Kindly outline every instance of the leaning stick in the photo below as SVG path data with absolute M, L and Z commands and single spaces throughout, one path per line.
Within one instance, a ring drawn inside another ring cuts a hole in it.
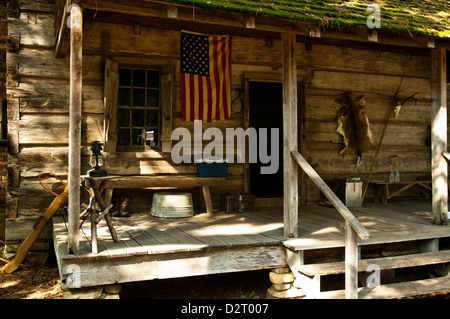
M 391 110 L 389 110 L 385 123 L 382 134 L 371 166 L 368 176 L 366 179 L 362 196 L 362 201 L 364 201 L 365 196 L 375 167 L 376 163 L 381 147 L 385 134 L 391 115 Z
M 25 259 L 36 240 L 44 228 L 47 223 L 53 216 L 57 210 L 67 202 L 68 198 L 68 185 L 66 185 L 64 192 L 55 198 L 44 214 L 39 219 L 27 237 L 23 242 L 19 248 L 17 253 L 14 259 L 8 262 L 1 270 L 6 273 L 11 273 L 16 270 Z

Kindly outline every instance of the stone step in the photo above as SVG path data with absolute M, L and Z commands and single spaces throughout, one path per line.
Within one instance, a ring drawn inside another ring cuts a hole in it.
M 405 268 L 423 266 L 450 262 L 450 250 L 444 250 L 442 251 L 432 252 L 404 255 L 400 256 L 384 257 L 358 260 L 358 271 L 361 272 L 367 271 L 369 265 L 377 265 L 380 270 Z M 305 275 L 313 277 L 317 275 L 322 276 L 340 274 L 345 273 L 345 262 L 341 262 L 321 263 L 317 264 L 297 265 L 295 270 Z
M 397 299 L 408 298 L 426 295 L 435 294 L 446 293 L 450 292 L 450 276 L 442 277 L 412 281 L 398 283 L 386 284 L 371 288 L 364 287 L 358 289 L 358 295 L 359 299 Z M 345 299 L 345 290 L 336 290 L 334 291 L 320 292 L 314 297 L 318 299 Z

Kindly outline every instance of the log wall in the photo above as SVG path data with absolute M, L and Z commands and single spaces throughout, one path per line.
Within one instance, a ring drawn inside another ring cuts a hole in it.
M 428 50 L 414 50 L 406 49 L 388 50 L 352 47 L 344 45 L 339 46 L 319 44 L 313 44 L 306 49 L 299 43 L 298 60 L 301 67 L 307 67 L 310 75 L 305 84 L 306 118 L 306 158 L 324 179 L 356 177 L 366 178 L 374 159 L 376 149 L 380 141 L 388 112 L 393 109 L 395 92 L 399 89 L 398 98 L 405 98 L 415 93 L 417 101 L 408 100 L 402 108 L 398 117 L 389 121 L 372 179 L 388 178 L 390 168 L 397 168 L 397 162 L 401 178 L 430 175 L 430 148 L 426 143 L 430 121 L 430 59 Z M 372 131 L 374 147 L 373 151 L 363 154 L 361 164 L 356 166 L 356 156 L 340 157 L 338 153 L 344 146 L 342 136 L 336 132 L 336 113 L 334 100 L 344 91 L 351 91 L 357 96 L 362 95 L 366 97 L 366 110 Z M 313 200 L 318 198 L 318 192 L 308 180 L 308 199 Z
M 430 59 L 428 50 L 375 47 L 363 47 L 342 43 L 311 42 L 299 38 L 296 46 L 299 79 L 305 84 L 304 108 L 305 119 L 304 156 L 324 179 L 347 177 L 365 177 L 369 170 L 375 151 L 364 154 L 361 166 L 355 166 L 355 157 L 340 158 L 338 152 L 343 146 L 342 137 L 336 133 L 335 110 L 335 99 L 346 90 L 366 96 L 366 107 L 375 143 L 379 140 L 387 111 L 393 107 L 392 99 L 397 87 L 401 84 L 399 97 L 405 97 L 417 92 L 417 103 L 407 102 L 397 119 L 391 121 L 386 134 L 374 176 L 387 178 L 390 165 L 398 158 L 401 177 L 427 175 L 430 171 L 430 149 L 426 144 L 430 114 Z M 55 58 L 55 20 L 53 0 L 21 0 L 21 9 L 8 18 L 10 43 L 7 59 L 8 78 L 7 87 L 8 100 L 9 186 L 7 198 L 7 214 L 11 229 L 18 219 L 34 218 L 45 211 L 54 196 L 48 190 L 61 193 L 64 186 L 54 177 L 42 173 L 51 172 L 66 181 L 68 148 L 69 58 Z M 193 123 L 181 122 L 179 62 L 179 29 L 163 29 L 142 25 L 139 34 L 135 34 L 133 25 L 116 24 L 102 17 L 100 12 L 98 17 L 90 20 L 83 33 L 83 120 L 82 129 L 83 171 L 87 171 L 88 147 L 92 140 L 102 140 L 104 70 L 105 58 L 112 59 L 120 64 L 160 67 L 172 62 L 174 79 L 172 128 L 185 127 L 193 131 Z M 232 119 L 203 125 L 203 129 L 214 126 L 224 130 L 228 127 L 244 127 L 244 73 L 281 75 L 281 37 L 267 38 L 233 33 L 232 90 Z M 139 153 L 123 153 L 107 160 L 106 170 L 111 174 L 195 174 L 195 164 L 172 164 L 169 155 L 152 151 Z M 223 192 L 241 192 L 244 188 L 244 164 L 231 164 L 226 187 L 211 188 L 213 200 L 217 205 Z M 320 193 L 309 180 L 306 193 L 308 201 L 317 201 Z M 141 201 L 134 201 L 148 206 L 148 198 Z

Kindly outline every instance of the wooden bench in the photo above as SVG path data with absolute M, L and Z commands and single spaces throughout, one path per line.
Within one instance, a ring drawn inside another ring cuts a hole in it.
M 201 187 L 207 213 L 211 215 L 213 210 L 209 187 L 214 186 L 220 186 L 225 184 L 225 177 L 199 177 L 184 175 L 175 175 L 159 176 L 149 175 L 139 175 L 137 176 L 120 176 L 92 177 L 84 176 L 84 179 L 88 182 L 87 186 L 96 188 L 101 194 L 105 189 L 104 203 L 108 206 L 111 202 L 113 191 L 115 189 L 129 189 L 138 188 L 140 189 L 161 187 L 174 188 L 186 188 Z
M 387 205 L 387 201 L 395 196 L 396 196 L 415 185 L 418 185 L 427 190 L 433 190 L 429 185 L 431 182 L 431 180 L 405 180 L 397 182 L 381 181 L 373 181 L 369 182 L 374 186 L 374 193 L 373 198 L 376 203 L 381 199 L 382 203 Z M 402 185 L 402 187 L 391 194 L 389 190 L 389 185 Z
M 97 223 L 104 217 L 112 237 L 115 242 L 120 241 L 113 226 L 111 218 L 108 213 L 112 207 L 111 202 L 114 189 L 142 189 L 159 187 L 170 188 L 186 188 L 201 187 L 206 208 L 207 214 L 212 216 L 213 210 L 209 187 L 212 186 L 219 186 L 225 184 L 225 178 L 198 177 L 182 175 L 154 176 L 146 176 L 140 175 L 136 176 L 116 176 L 96 177 L 82 176 L 90 194 L 90 202 L 86 210 L 83 214 L 85 219 L 89 213 L 91 216 L 91 244 L 93 253 L 97 253 Z M 97 215 L 96 203 L 101 209 L 101 213 Z

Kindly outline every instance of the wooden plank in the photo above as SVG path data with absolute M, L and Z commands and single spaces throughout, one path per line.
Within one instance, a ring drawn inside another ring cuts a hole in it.
M 202 241 L 206 243 L 211 247 L 216 247 L 220 248 L 231 247 L 240 243 L 236 240 L 232 238 L 235 236 L 225 236 L 221 233 L 217 231 L 221 224 L 224 220 L 228 218 L 225 214 L 217 213 L 210 217 L 208 214 L 200 214 L 188 219 L 185 223 L 181 223 L 176 226 Z
M 398 299 L 410 297 L 416 297 L 422 295 L 441 293 L 448 293 L 450 290 L 450 277 L 439 277 L 437 278 L 427 279 L 390 284 L 382 285 L 369 289 L 365 287 L 363 288 L 358 288 L 359 299 Z M 333 291 L 320 293 L 317 297 L 327 299 L 338 299 L 343 298 L 345 291 L 339 290 L 337 291 Z
M 165 230 L 165 232 L 166 232 L 170 235 L 175 238 L 180 242 L 180 246 L 188 246 L 190 251 L 202 250 L 208 247 L 209 246 L 205 243 L 183 231 L 182 229 L 175 227 L 171 227 Z
M 8 19 L 8 34 L 11 36 L 20 34 L 20 46 L 51 48 L 54 46 L 55 42 L 54 27 L 53 28 L 54 20 L 54 14 L 50 13 L 40 12 L 36 14 L 34 24 L 29 23 L 29 14 L 21 12 L 19 18 Z
M 245 230 L 247 228 L 241 224 L 244 222 L 240 215 L 217 213 L 210 217 L 206 213 L 189 219 L 188 223 L 177 226 L 203 241 L 212 241 L 210 247 L 224 247 L 231 248 L 246 245 L 254 245 L 256 240 L 250 239 L 236 230 L 236 227 L 242 226 Z
M 193 246 L 189 244 L 181 242 L 180 240 L 176 238 L 166 231 L 170 227 L 172 227 L 169 221 L 169 225 L 151 216 L 139 214 L 137 218 L 132 219 L 133 224 L 139 228 L 133 233 L 133 237 L 147 250 L 149 254 L 160 253 L 174 253 L 191 251 L 195 245 L 196 248 L 197 243 Z M 163 229 L 165 230 L 157 229 L 160 222 L 163 224 Z
M 390 269 L 394 269 L 414 267 L 437 264 L 445 263 L 450 261 L 450 251 L 439 251 L 437 252 L 433 252 L 413 254 L 398 256 L 365 259 L 359 260 L 358 267 L 358 272 L 363 272 L 367 271 L 367 267 L 372 264 L 375 264 L 379 266 L 381 270 Z M 299 265 L 298 270 L 308 276 L 321 275 L 328 275 L 341 274 L 345 272 L 345 262 L 333 262 L 331 263 L 326 263 L 303 265 Z
M 123 245 L 123 248 L 125 251 L 126 256 L 128 256 L 143 255 L 148 253 L 146 249 L 139 244 L 138 242 L 132 235 L 125 227 L 127 227 L 121 222 L 117 222 L 113 217 L 113 222 L 118 236 L 120 241 Z
M 230 247 L 245 246 L 255 246 L 260 245 L 263 243 L 260 241 L 261 237 L 255 236 L 251 236 L 250 232 L 253 232 L 253 225 L 247 224 L 243 218 L 238 214 L 231 218 L 221 219 L 218 225 L 220 225 L 217 229 L 216 236 L 221 238 L 226 237 L 224 240 L 229 242 Z
M 443 49 L 431 49 L 431 93 L 432 97 L 431 110 L 431 145 L 432 181 L 433 219 L 433 223 L 438 224 L 447 224 L 448 200 L 448 163 L 442 155 L 444 151 L 447 151 L 447 95 L 446 62 L 446 51 Z
M 62 260 L 60 271 L 63 279 L 69 273 L 67 267 L 74 263 L 80 266 L 81 280 L 82 287 L 137 281 L 205 275 L 241 271 L 277 268 L 287 266 L 284 257 L 284 249 L 279 245 L 271 246 L 245 247 L 233 249 L 214 249 L 181 253 L 145 255 L 122 258 L 109 258 L 101 260 L 83 261 L 78 262 Z M 61 281 L 64 289 L 64 280 Z
M 203 186 L 215 186 L 224 185 L 226 178 L 204 178 L 192 176 L 123 176 L 121 177 L 110 177 L 105 182 L 105 188 L 134 188 L 157 187 L 185 187 L 187 188 Z
M 348 43 L 343 43 L 342 46 L 332 45 L 321 39 L 321 43 L 317 42 L 312 43 L 310 50 L 306 51 L 304 42 L 297 43 L 298 49 L 298 53 L 297 58 L 299 66 L 308 67 L 313 67 L 320 66 L 321 69 L 334 69 L 345 73 L 349 72 L 371 74 L 385 74 L 404 76 L 429 77 L 430 72 L 429 67 L 429 58 L 427 50 L 410 50 L 411 54 L 407 56 L 403 50 L 397 52 L 396 49 L 378 50 L 380 55 L 375 58 L 374 49 L 369 46 L 360 46 Z
M 252 213 L 245 217 L 247 221 L 253 223 L 253 221 L 260 223 L 263 228 L 270 226 L 270 230 L 259 231 L 259 234 L 269 238 L 272 243 L 280 242 L 284 239 L 282 229 L 283 225 L 281 221 L 283 217 L 279 216 L 276 221 L 262 217 L 260 214 Z M 274 223 L 276 226 L 274 227 Z
M 430 221 L 419 219 L 418 217 L 411 214 L 406 214 L 392 208 L 386 208 L 379 205 L 378 207 L 364 207 L 363 209 L 357 208 L 352 209 L 352 212 L 354 212 L 355 216 L 362 216 L 366 219 L 372 218 L 377 220 L 380 226 L 377 227 L 387 231 L 391 226 L 394 231 L 396 226 L 399 231 L 401 227 L 405 225 L 409 227 L 417 226 L 419 224 L 426 225 L 430 225 Z
M 297 78 L 296 55 L 295 51 L 296 35 L 294 31 L 288 30 L 282 34 L 282 63 L 283 69 L 282 73 L 283 81 L 283 167 L 284 193 L 284 236 L 294 238 L 298 237 L 298 168 L 290 153 L 298 150 L 298 135 L 297 131 L 298 127 L 297 106 Z

